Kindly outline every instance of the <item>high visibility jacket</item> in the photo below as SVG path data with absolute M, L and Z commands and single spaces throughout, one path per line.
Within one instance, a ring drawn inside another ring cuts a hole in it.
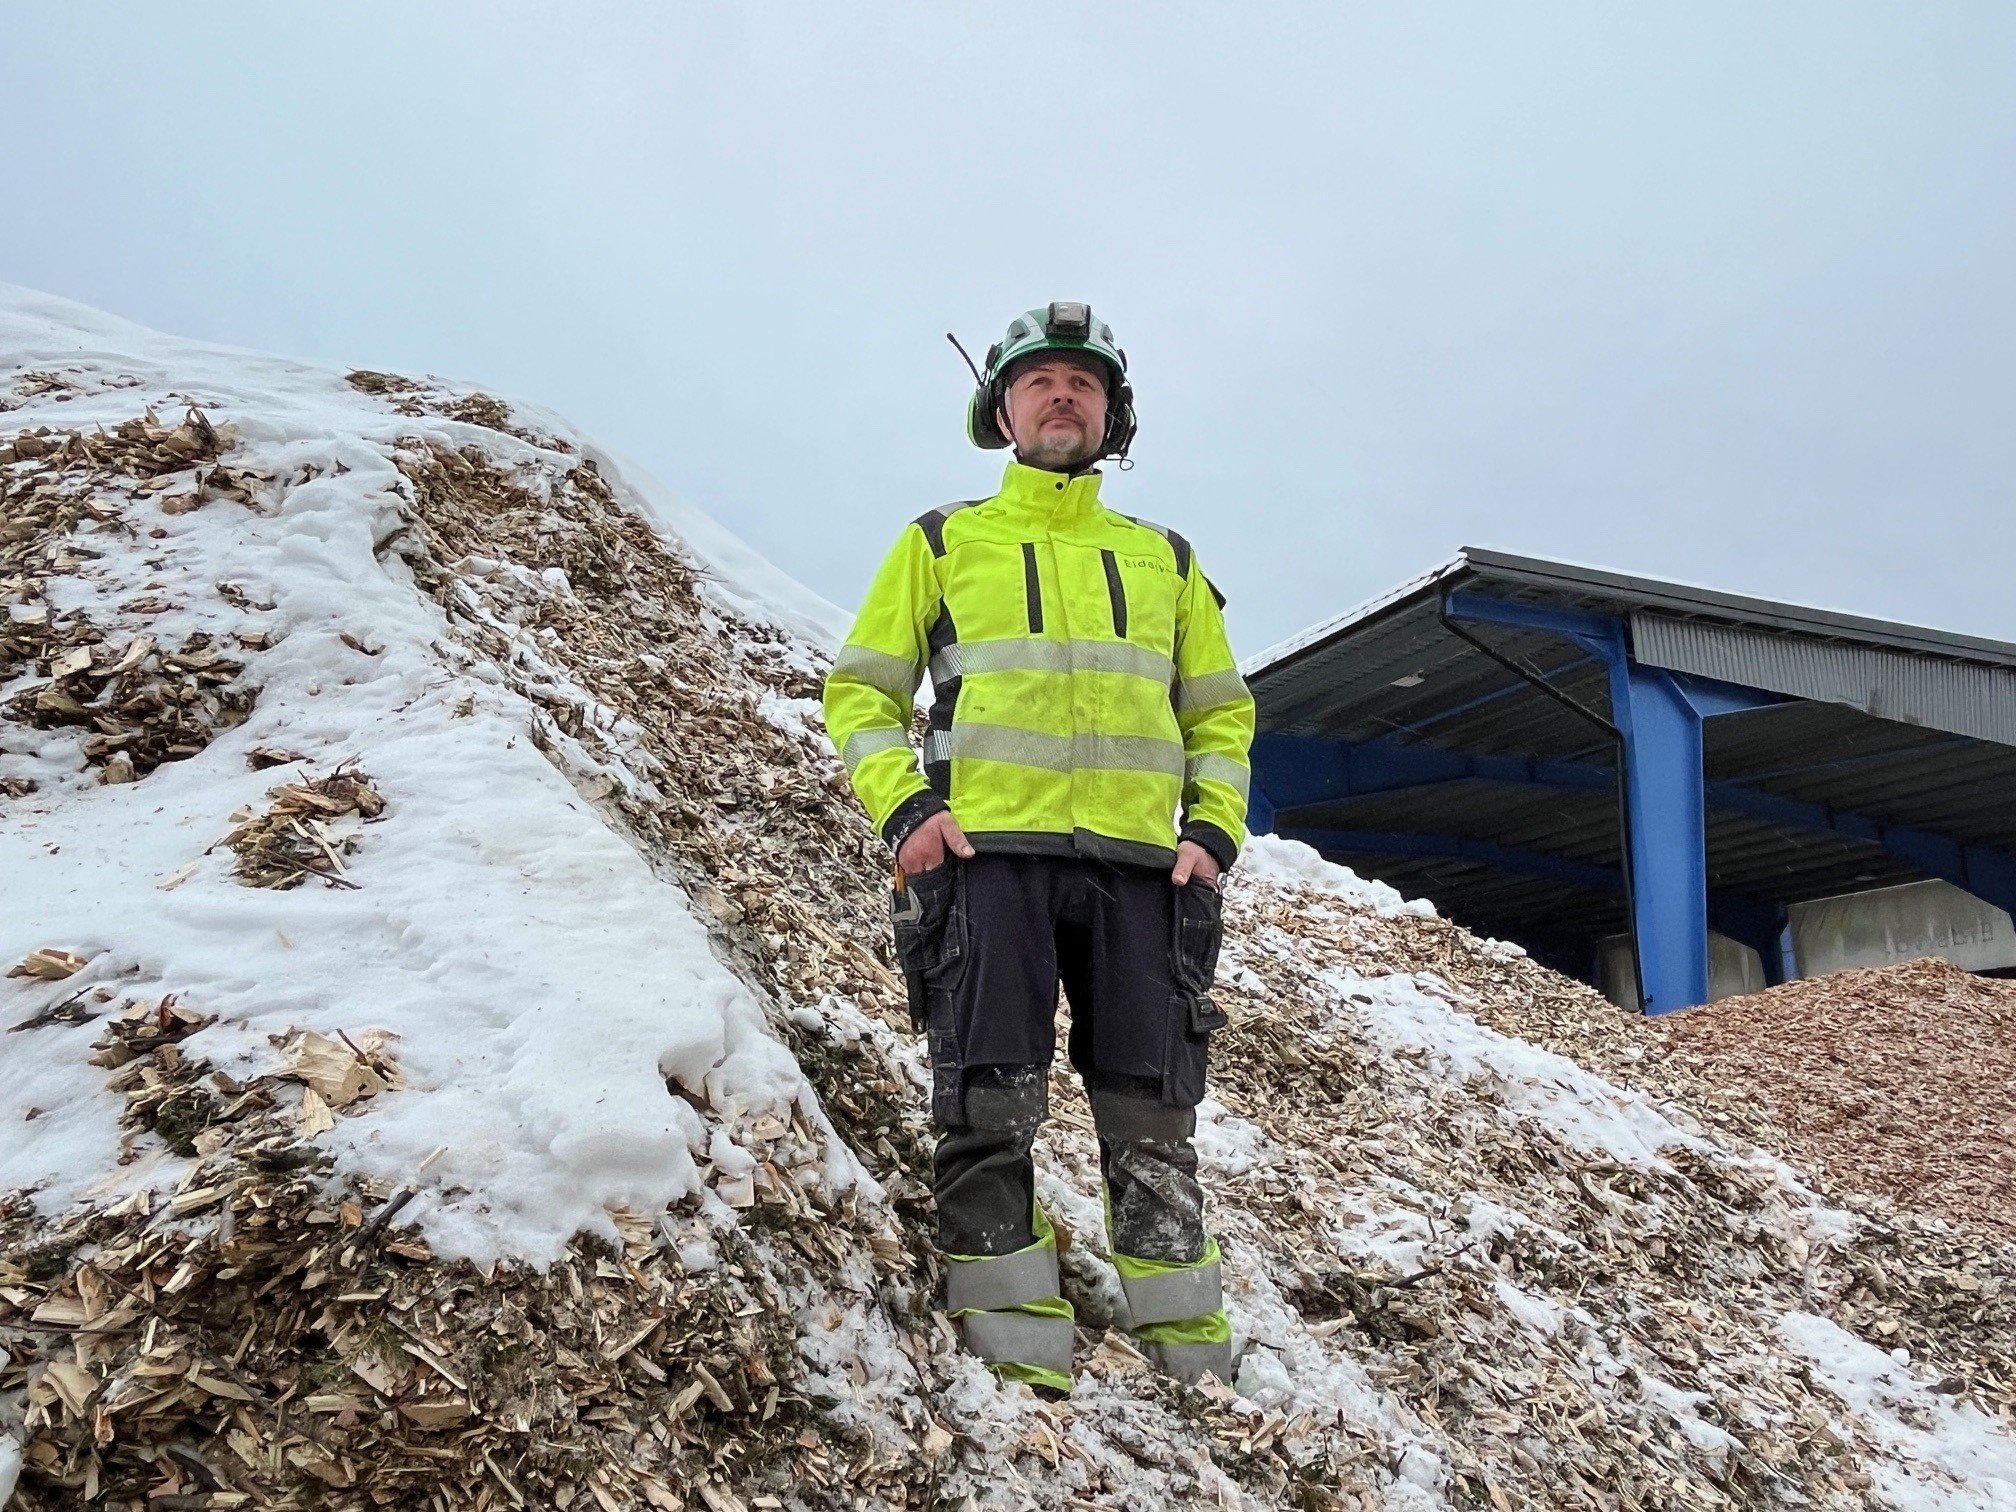
M 977 850 L 1068 855 L 1168 866 L 1180 831 L 1229 867 L 1244 839 L 1254 705 L 1228 646 L 1219 599 L 1181 535 L 1103 507 L 1096 471 L 1072 477 L 1010 462 L 998 495 L 933 511 L 905 528 L 878 573 L 823 691 L 827 728 L 859 798 L 891 847 L 946 804 Z M 916 690 L 928 669 L 934 692 L 920 771 L 909 738 Z

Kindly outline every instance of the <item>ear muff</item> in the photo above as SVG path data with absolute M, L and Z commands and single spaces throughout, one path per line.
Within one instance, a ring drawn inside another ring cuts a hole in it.
M 996 413 L 1000 406 L 1001 385 L 995 369 L 1001 345 L 997 343 L 988 349 L 982 380 L 969 400 L 967 423 L 969 439 L 980 448 L 994 450 L 1005 449 L 1012 443 L 997 424 Z
M 1102 445 L 1102 455 L 1125 459 L 1139 428 L 1131 385 L 1122 374 L 1109 392 L 1105 434 Z

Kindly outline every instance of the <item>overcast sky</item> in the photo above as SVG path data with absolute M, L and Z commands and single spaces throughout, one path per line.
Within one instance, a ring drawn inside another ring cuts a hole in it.
M 9 8 L 0 60 L 6 189 L 0 275 L 170 331 L 334 364 L 441 373 L 550 405 L 653 472 L 823 595 L 851 607 L 900 524 L 936 503 L 990 492 L 1001 462 L 963 441 L 966 376 L 943 331 L 983 348 L 1019 308 L 1088 298 L 1130 351 L 1143 421 L 1134 472 L 1108 480 L 1110 503 L 1183 528 L 1231 599 L 1234 637 L 1248 654 L 1475 543 L 2016 639 L 2008 587 L 2016 552 L 2016 5 L 1970 4 L 1103 5 L 1057 5 L 53 5 Z

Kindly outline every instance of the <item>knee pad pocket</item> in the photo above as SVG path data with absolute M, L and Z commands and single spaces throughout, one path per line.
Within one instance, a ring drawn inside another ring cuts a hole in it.
M 975 1129 L 1033 1135 L 1048 1115 L 1048 1073 L 1043 1066 L 1020 1067 L 985 1067 L 971 1074 L 965 1087 L 964 1108 L 966 1125 Z
M 1172 1107 L 1153 1097 L 1146 1097 L 1094 1087 L 1089 1094 L 1097 1136 L 1107 1143 L 1175 1143 L 1189 1139 L 1195 1133 L 1195 1107 Z

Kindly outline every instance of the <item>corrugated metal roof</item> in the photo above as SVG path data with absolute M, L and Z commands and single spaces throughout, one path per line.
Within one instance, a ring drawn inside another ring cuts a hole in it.
M 1634 653 L 1651 664 L 1771 689 L 1802 701 L 1708 721 L 1705 750 L 1709 778 L 1838 812 L 2016 850 L 2016 697 L 2016 646 L 1472 548 L 1450 563 L 1245 663 L 1263 732 L 1614 767 L 1606 668 L 1573 643 L 1555 635 L 1473 623 L 1463 627 L 1526 674 L 1544 679 L 1585 714 L 1549 697 L 1443 624 L 1440 605 L 1449 590 L 1618 615 L 1633 624 Z M 1612 869 L 1622 865 L 1615 793 L 1468 781 L 1346 798 L 1281 814 L 1280 827 L 1457 836 Z M 1913 879 L 1921 874 L 1874 843 L 1819 829 L 1790 829 L 1714 807 L 1707 826 L 1711 878 L 1717 890 L 1781 903 Z M 1429 897 L 1458 919 L 1576 933 L 1622 923 L 1622 897 L 1460 856 L 1345 854 L 1358 870 Z
M 1631 616 L 1633 654 L 1644 664 L 1710 677 L 1803 698 L 1847 705 L 1882 719 L 1924 726 L 2016 746 L 2016 669 L 1800 634 L 1764 631 L 1640 610 Z
M 1571 596 L 1607 603 L 1624 612 L 1646 609 L 1826 637 L 1835 637 L 2016 668 L 2016 644 L 1841 612 L 1733 594 L 1713 589 L 1466 546 L 1452 563 L 1437 572 L 1452 577 L 1458 567 L 1494 581 L 1534 588 L 1552 597 Z

